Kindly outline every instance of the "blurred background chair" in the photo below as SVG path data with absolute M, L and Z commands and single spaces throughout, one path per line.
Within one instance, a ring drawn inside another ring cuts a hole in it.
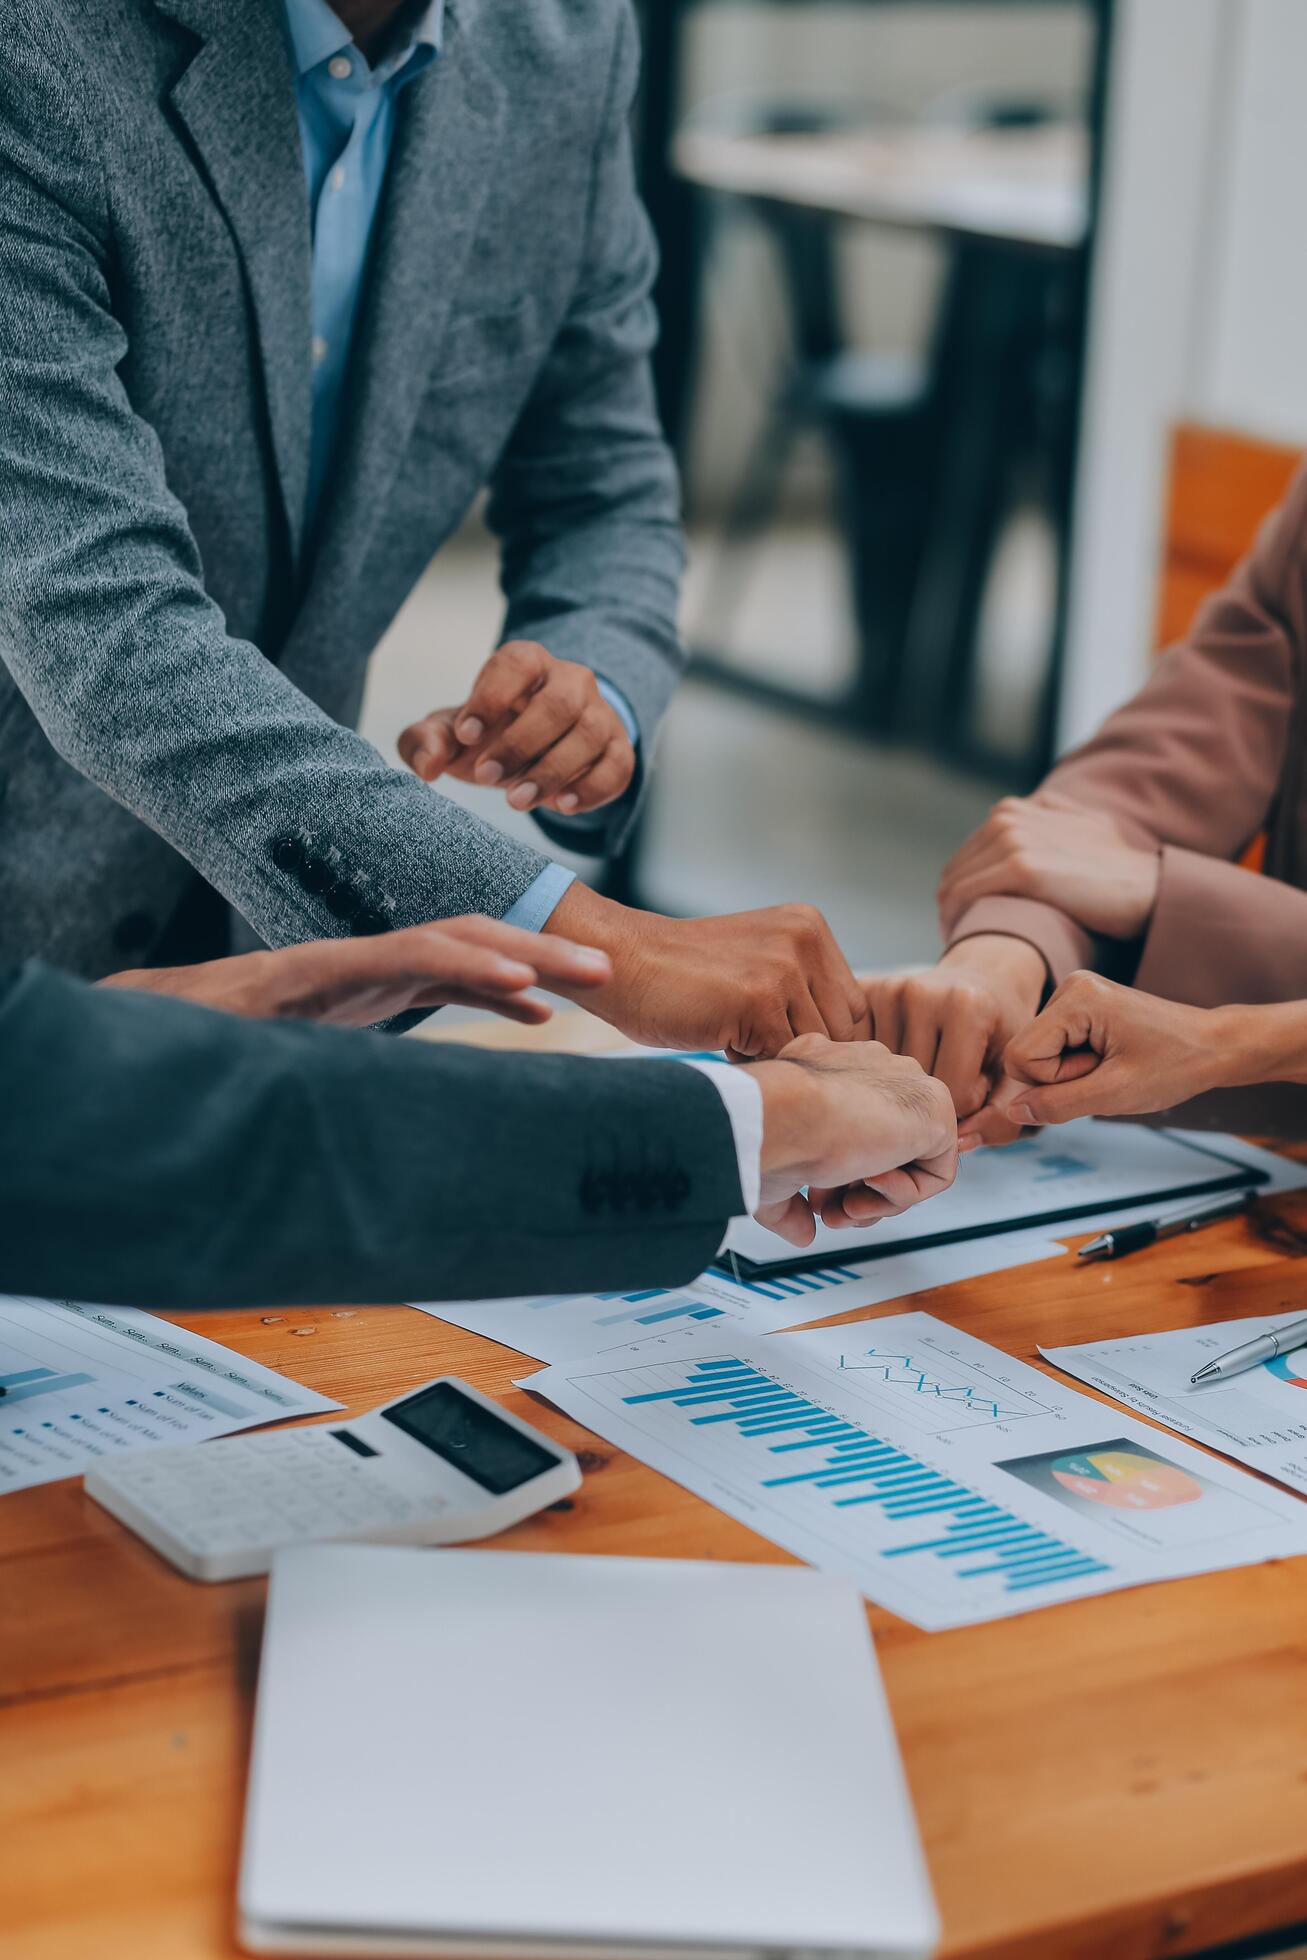
M 740 662 L 712 650 L 728 644 L 754 552 L 777 513 L 795 441 L 805 428 L 819 430 L 830 452 L 858 655 L 843 696 L 821 704 L 882 740 L 905 734 L 946 753 L 984 759 L 984 744 L 969 723 L 978 622 L 988 573 L 1016 496 L 1041 506 L 1059 533 L 1064 525 L 1076 395 L 1072 350 L 1077 272 L 1086 232 L 1085 141 L 1079 109 L 1064 99 L 1007 96 L 972 86 L 942 94 L 914 122 L 882 107 L 730 99 L 704 107 L 677 135 L 673 155 L 683 174 L 707 193 L 712 220 L 703 249 L 710 272 L 724 229 L 743 220 L 764 230 L 779 270 L 788 341 L 760 425 L 721 523 L 713 565 L 695 622 L 699 673 L 749 687 Z M 935 300 L 913 346 L 859 347 L 844 313 L 840 247 L 848 223 L 918 230 L 933 237 L 940 262 Z M 1047 713 L 1040 701 L 1024 740 L 1006 740 L 1002 760 L 1035 773 L 1046 762 Z M 778 685 L 769 695 L 805 710 L 814 706 L 811 690 Z

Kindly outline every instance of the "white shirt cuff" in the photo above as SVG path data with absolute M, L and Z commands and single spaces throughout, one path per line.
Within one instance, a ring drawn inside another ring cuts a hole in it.
M 759 1084 L 747 1069 L 723 1062 L 691 1060 L 684 1065 L 697 1069 L 712 1082 L 724 1103 L 734 1138 L 745 1214 L 753 1214 L 758 1208 L 761 1196 L 761 1157 L 763 1141 L 763 1100 Z

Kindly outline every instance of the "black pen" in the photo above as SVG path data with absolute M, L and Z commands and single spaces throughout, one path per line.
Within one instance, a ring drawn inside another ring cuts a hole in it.
M 1083 1260 L 1110 1260 L 1122 1257 L 1160 1241 L 1193 1232 L 1213 1223 L 1238 1215 L 1255 1201 L 1256 1192 L 1245 1191 L 1196 1206 L 1162 1214 L 1155 1219 L 1122 1225 L 1100 1235 L 1080 1247 L 1077 1256 Z

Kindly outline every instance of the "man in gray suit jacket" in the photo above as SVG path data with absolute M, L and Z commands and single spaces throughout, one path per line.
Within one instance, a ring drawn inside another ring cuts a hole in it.
M 606 947 L 615 969 L 597 1009 L 645 1038 L 766 1053 L 797 1032 L 866 1033 L 866 1003 L 819 916 L 801 909 L 687 926 L 608 904 L 430 788 L 446 769 L 501 787 L 558 835 L 604 850 L 621 841 L 682 656 L 674 625 L 681 556 L 676 486 L 649 390 L 653 245 L 633 184 L 627 120 L 637 65 L 628 0 L 78 0 L 0 0 L 0 899 L 0 957 L 34 953 L 88 975 L 213 948 L 218 893 L 272 946 L 479 911 Z M 392 768 L 354 732 L 370 652 L 427 563 L 486 484 L 503 549 L 507 640 L 467 701 L 410 731 L 411 774 Z
M 791 1044 L 783 1058 L 743 1067 L 513 1055 L 286 1024 L 287 1014 L 351 1022 L 467 998 L 531 1020 L 546 1011 L 522 995 L 536 977 L 593 985 L 605 968 L 586 950 L 479 919 L 365 939 L 299 947 L 122 980 L 190 996 L 188 1001 L 82 985 L 34 964 L 0 974 L 0 1290 L 148 1305 L 279 1304 L 477 1296 L 685 1283 L 711 1262 L 731 1217 L 751 1208 L 799 1244 L 812 1238 L 808 1196 L 831 1222 L 864 1223 L 947 1186 L 956 1164 L 955 1124 L 948 1092 L 913 1063 L 871 1043 L 838 1046 L 813 1035 Z

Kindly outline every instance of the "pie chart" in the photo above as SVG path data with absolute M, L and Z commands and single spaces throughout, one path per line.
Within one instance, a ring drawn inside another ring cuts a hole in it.
M 1150 1511 L 1192 1502 L 1202 1497 L 1202 1487 L 1196 1479 L 1172 1463 L 1127 1449 L 1110 1448 L 1078 1452 L 1058 1458 L 1051 1468 L 1054 1480 L 1078 1497 L 1113 1509 Z
M 1301 1348 L 1289 1354 L 1277 1356 L 1264 1364 L 1272 1375 L 1292 1386 L 1307 1389 L 1307 1348 Z

